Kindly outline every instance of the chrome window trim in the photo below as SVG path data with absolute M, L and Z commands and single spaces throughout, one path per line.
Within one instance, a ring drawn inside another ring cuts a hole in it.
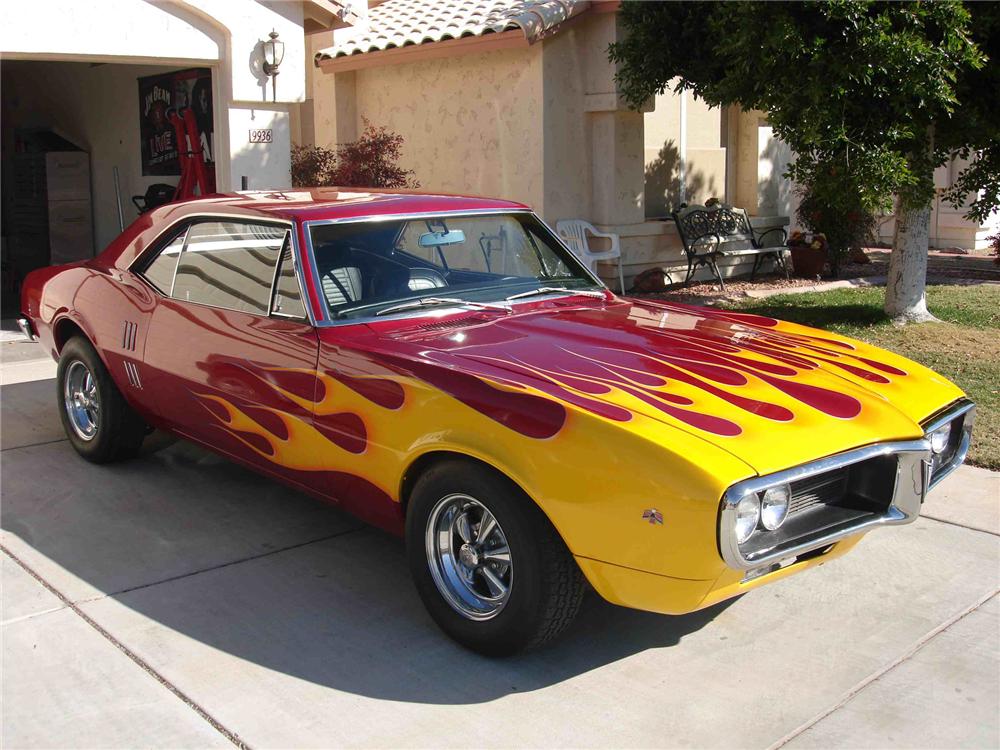
M 291 230 L 286 229 L 284 237 L 279 248 L 277 257 L 274 268 L 272 271 L 272 277 L 269 290 L 268 300 L 265 313 L 269 316 L 273 315 L 276 289 L 285 249 L 287 244 L 290 251 L 291 247 L 290 240 Z
M 948 464 L 938 468 L 932 472 L 928 489 L 932 489 L 964 462 L 969 450 L 975 418 L 975 403 L 963 398 L 926 422 L 922 427 L 926 435 L 965 414 L 965 419 L 963 423 L 962 434 L 959 439 L 959 445 L 955 455 Z
M 926 439 L 878 443 L 848 451 L 772 474 L 755 477 L 735 484 L 724 492 L 719 513 L 718 534 L 719 548 L 726 565 L 739 570 L 753 569 L 828 546 L 849 536 L 878 526 L 909 524 L 919 515 L 920 507 L 929 485 L 930 442 Z M 884 455 L 896 455 L 898 459 L 892 502 L 884 513 L 799 544 L 773 551 L 766 551 L 749 559 L 743 555 L 735 536 L 735 523 L 736 505 L 745 494 L 778 484 L 792 482 Z
M 314 328 L 318 327 L 318 322 L 313 310 L 312 302 L 308 293 L 308 287 L 305 282 L 304 271 L 304 261 L 302 255 L 303 251 L 298 240 L 296 228 L 292 223 L 290 234 L 290 240 L 292 244 L 292 253 L 293 269 L 295 273 L 304 309 L 306 313 L 306 322 Z
M 350 325 L 367 324 L 379 318 L 375 315 L 340 320 L 330 317 L 328 308 L 324 302 L 321 283 L 318 272 L 312 238 L 311 227 L 331 224 L 394 221 L 401 221 L 431 217 L 443 217 L 458 218 L 493 215 L 525 214 L 534 217 L 569 255 L 584 274 L 603 290 L 609 291 L 604 282 L 591 271 L 549 225 L 530 208 L 505 208 L 503 209 L 459 209 L 440 211 L 428 211 L 356 216 L 339 218 L 306 220 L 302 222 L 303 232 L 310 271 L 317 294 L 320 309 L 311 311 L 316 327 L 336 327 Z M 396 316 L 392 319 L 402 319 L 428 316 L 428 310 L 418 310 L 411 314 Z M 569 293 L 560 295 L 555 294 L 551 296 L 558 298 L 573 295 Z M 533 300 L 524 300 L 523 303 L 511 303 L 511 305 L 527 303 Z M 312 307 L 312 299 L 307 307 Z
M 244 214 L 228 214 L 216 212 L 199 212 L 185 215 L 172 222 L 153 239 L 126 267 L 126 271 L 139 280 L 161 299 L 251 315 L 263 318 L 278 318 L 284 320 L 300 321 L 316 327 L 311 304 L 303 303 L 307 316 L 306 321 L 298 317 L 270 313 L 269 309 L 264 314 L 187 300 L 179 300 L 173 297 L 173 280 L 169 295 L 165 294 L 135 268 L 145 261 L 150 255 L 158 255 L 166 246 L 163 242 L 179 224 L 187 222 L 184 242 L 174 270 L 174 281 L 181 257 L 186 249 L 191 226 L 208 221 L 230 221 L 245 224 L 258 224 L 282 227 L 290 234 L 293 251 L 293 267 L 296 272 L 296 278 L 302 298 L 308 302 L 301 267 L 301 253 L 296 236 L 295 223 L 290 220 L 252 217 Z M 181 236 L 179 232 L 172 236 Z
M 304 322 L 308 322 L 313 326 L 303 292 L 303 285 L 298 269 L 297 255 L 294 244 L 294 229 L 289 228 L 282 243 L 272 277 L 268 317 Z M 294 275 L 299 291 L 301 304 L 305 312 L 305 316 L 279 312 L 274 309 L 274 304 L 278 294 L 279 275 L 282 265 L 286 244 L 290 250 L 289 257 Z
M 162 248 L 158 246 L 175 227 L 186 222 L 193 223 L 202 219 L 229 220 L 240 221 L 244 223 L 252 223 L 284 226 L 290 228 L 294 228 L 294 222 L 288 219 L 250 216 L 244 213 L 232 214 L 216 211 L 199 211 L 185 214 L 171 221 L 123 268 L 136 276 L 141 277 L 141 273 L 135 269 L 149 255 L 153 254 L 152 248 L 156 248 L 155 252 L 159 253 Z
M 172 275 L 170 288 L 166 295 L 169 299 L 174 299 L 173 295 L 176 282 L 176 278 L 181 258 L 187 249 L 190 238 L 191 230 L 194 225 L 194 222 L 187 224 L 184 233 L 184 238 L 176 259 Z M 153 262 L 162 255 L 163 252 L 169 245 L 160 248 L 152 259 Z M 142 278 L 146 278 L 144 274 L 139 274 Z

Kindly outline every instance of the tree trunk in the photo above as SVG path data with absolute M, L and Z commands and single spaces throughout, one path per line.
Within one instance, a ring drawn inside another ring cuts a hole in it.
M 930 204 L 917 208 L 904 208 L 897 198 L 894 242 L 889 265 L 885 302 L 885 312 L 898 324 L 933 321 L 937 320 L 927 310 L 925 293 L 929 242 Z

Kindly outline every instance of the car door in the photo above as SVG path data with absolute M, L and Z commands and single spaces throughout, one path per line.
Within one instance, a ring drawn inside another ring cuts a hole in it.
M 290 224 L 221 219 L 198 220 L 188 227 L 183 246 L 169 275 L 169 261 L 150 263 L 145 273 L 160 290 L 150 325 L 145 348 L 144 371 L 155 396 L 157 411 L 177 432 L 219 451 L 310 488 L 319 487 L 319 480 L 294 453 L 295 437 L 311 428 L 318 346 L 316 331 L 308 321 L 296 272 Z

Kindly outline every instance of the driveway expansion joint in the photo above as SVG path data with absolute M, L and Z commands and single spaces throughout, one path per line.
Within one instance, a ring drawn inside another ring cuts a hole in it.
M 953 526 L 975 532 L 983 533 L 995 536 L 1000 536 L 1000 533 L 986 529 L 981 528 L 929 515 L 921 514 L 921 518 Z
M 186 694 L 157 671 L 144 660 L 115 637 L 58 590 L 46 581 L 36 572 L 8 549 L 0 543 L 0 551 L 7 556 L 48 591 L 57 597 L 60 601 L 139 667 L 184 703 L 240 750 L 250 750 L 249 746 L 236 734 L 228 729 Z
M 351 534 L 365 529 L 364 524 L 359 526 L 332 534 L 242 558 L 222 563 L 205 568 L 130 587 L 102 595 L 84 598 L 76 600 L 76 604 L 88 604 L 110 598 L 114 598 L 133 592 L 180 580 L 182 580 L 210 572 L 268 557 Z
M 995 588 L 961 611 L 947 619 L 920 638 L 908 650 L 892 661 L 863 679 L 850 689 L 832 706 L 820 712 L 769 746 L 766 750 L 778 750 L 845 706 L 872 684 L 890 672 L 908 661 L 938 636 L 980 608 L 989 601 L 1000 594 L 1000 588 Z
M 19 445 L 2 448 L 0 448 L 0 452 L 5 452 L 54 444 L 58 443 L 67 442 L 67 438 L 61 438 L 52 440 L 23 445 Z

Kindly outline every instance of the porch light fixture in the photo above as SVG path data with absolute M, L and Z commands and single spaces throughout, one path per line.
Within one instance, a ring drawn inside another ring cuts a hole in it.
M 269 41 L 262 42 L 264 58 L 262 69 L 266 76 L 271 77 L 272 83 L 272 98 L 276 103 L 276 78 L 279 72 L 279 67 L 282 61 L 284 53 L 284 43 L 278 40 L 279 35 L 276 31 L 272 30 L 269 35 Z

